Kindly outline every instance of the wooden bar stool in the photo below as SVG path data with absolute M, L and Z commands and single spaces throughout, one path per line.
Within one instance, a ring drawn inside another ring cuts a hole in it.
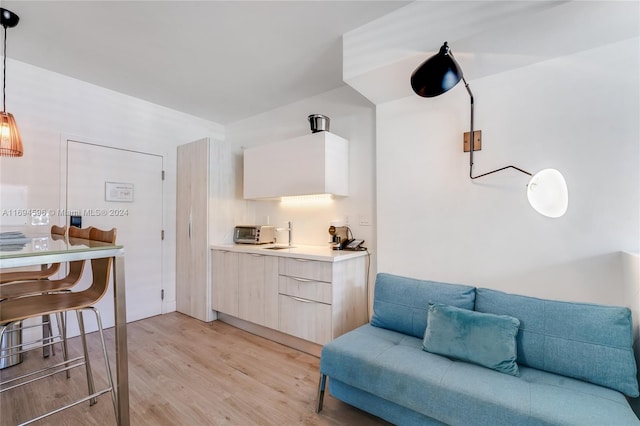
M 45 279 L 57 273 L 60 268 L 60 263 L 55 263 L 42 268 L 40 271 L 28 271 L 0 272 L 0 284 L 16 281 Z M 53 238 L 66 235 L 66 226 L 62 227 L 55 225 L 51 226 L 51 234 Z
M 60 279 L 32 279 L 28 280 L 24 279 L 20 281 L 7 283 L 0 285 L 0 300 L 39 294 L 68 290 L 77 284 L 81 279 L 85 263 L 84 259 L 77 261 L 69 262 L 69 271 L 67 275 Z M 84 228 L 79 228 L 72 226 L 69 230 L 68 236 L 70 244 L 73 244 L 74 239 L 82 239 L 89 240 L 92 227 Z M 60 265 L 56 264 L 59 270 Z
M 78 316 L 84 355 L 51 366 L 39 371 L 22 376 L 0 384 L 0 392 L 8 391 L 15 388 L 76 367 L 85 366 L 89 391 L 89 395 L 69 404 L 46 413 L 27 421 L 22 424 L 27 424 L 41 419 L 86 401 L 94 402 L 98 396 L 110 392 L 115 413 L 117 418 L 116 392 L 114 386 L 104 338 L 102 324 L 99 312 L 94 306 L 105 294 L 108 288 L 113 259 L 109 258 L 91 259 L 92 281 L 90 287 L 84 290 L 32 295 L 3 300 L 0 304 L 0 340 L 8 325 L 14 322 L 54 314 L 76 311 Z M 86 310 L 91 310 L 96 316 L 106 369 L 108 384 L 107 388 L 97 391 L 94 388 L 82 314 Z M 113 243 L 116 237 L 116 228 L 109 231 L 102 231 L 94 228 L 90 230 L 89 240 Z
M 3 300 L 34 295 L 58 292 L 69 290 L 79 282 L 82 276 L 84 270 L 85 264 L 84 260 L 69 262 L 69 267 L 68 274 L 64 277 L 60 279 L 45 279 L 41 278 L 22 281 L 16 281 L 0 285 L 0 301 Z M 53 332 L 49 315 L 44 315 L 42 320 L 43 326 L 43 352 L 45 357 L 49 357 L 48 348 L 55 354 L 53 343 Z M 71 244 L 78 239 L 89 240 L 92 227 L 82 228 L 71 226 L 68 233 L 68 237 Z M 57 314 L 58 328 L 63 346 L 63 354 L 66 360 L 66 339 L 65 335 L 66 331 L 66 314 Z M 58 227 L 54 225 L 52 228 L 52 235 L 65 235 L 66 228 Z M 14 272 L 14 277 L 21 276 L 23 280 L 31 273 L 29 272 Z M 61 264 L 55 264 L 58 270 Z

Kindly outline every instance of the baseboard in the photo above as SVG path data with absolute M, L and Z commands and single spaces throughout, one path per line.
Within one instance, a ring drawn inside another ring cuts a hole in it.
M 278 331 L 240 319 L 229 315 L 218 312 L 218 320 L 253 334 L 257 335 L 311 355 L 315 356 L 319 358 L 322 350 L 322 345 L 307 341 Z

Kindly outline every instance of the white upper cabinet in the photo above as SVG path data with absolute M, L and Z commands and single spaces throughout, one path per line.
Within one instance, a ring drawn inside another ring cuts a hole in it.
M 269 199 L 287 196 L 325 194 L 348 196 L 348 141 L 330 132 L 323 131 L 280 142 L 249 148 L 244 151 L 244 199 Z

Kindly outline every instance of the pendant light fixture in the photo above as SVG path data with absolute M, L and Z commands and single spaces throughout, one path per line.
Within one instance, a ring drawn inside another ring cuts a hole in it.
M 12 114 L 6 111 L 6 64 L 7 28 L 14 28 L 18 23 L 20 18 L 16 14 L 4 8 L 0 8 L 0 22 L 4 30 L 3 72 L 3 110 L 0 114 L 0 156 L 19 157 L 23 156 L 23 146 L 16 122 Z
M 465 144 L 469 143 L 469 148 L 463 149 L 470 152 L 469 178 L 476 179 L 494 173 L 511 168 L 528 175 L 532 176 L 527 186 L 527 197 L 532 207 L 539 213 L 548 217 L 556 218 L 565 214 L 568 206 L 568 192 L 566 182 L 561 173 L 554 169 L 544 169 L 534 175 L 520 168 L 510 165 L 475 176 L 473 174 L 473 159 L 474 151 L 480 149 L 481 143 L 481 136 L 480 131 L 474 131 L 474 98 L 468 84 L 464 78 L 462 70 L 454 58 L 446 41 L 437 53 L 421 64 L 411 75 L 411 85 L 415 93 L 422 97 L 434 97 L 442 94 L 450 90 L 462 80 L 470 97 L 470 132 L 465 135 Z

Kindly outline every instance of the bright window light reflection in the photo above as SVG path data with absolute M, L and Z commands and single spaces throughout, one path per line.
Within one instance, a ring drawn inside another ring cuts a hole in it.
M 333 201 L 333 196 L 330 194 L 314 194 L 310 195 L 291 196 L 281 197 L 281 204 L 286 205 L 306 205 L 315 204 L 313 205 L 328 204 Z
M 456 74 L 449 70 L 445 75 L 442 80 L 442 86 L 443 90 L 448 91 L 458 83 L 459 79 L 456 75 Z

